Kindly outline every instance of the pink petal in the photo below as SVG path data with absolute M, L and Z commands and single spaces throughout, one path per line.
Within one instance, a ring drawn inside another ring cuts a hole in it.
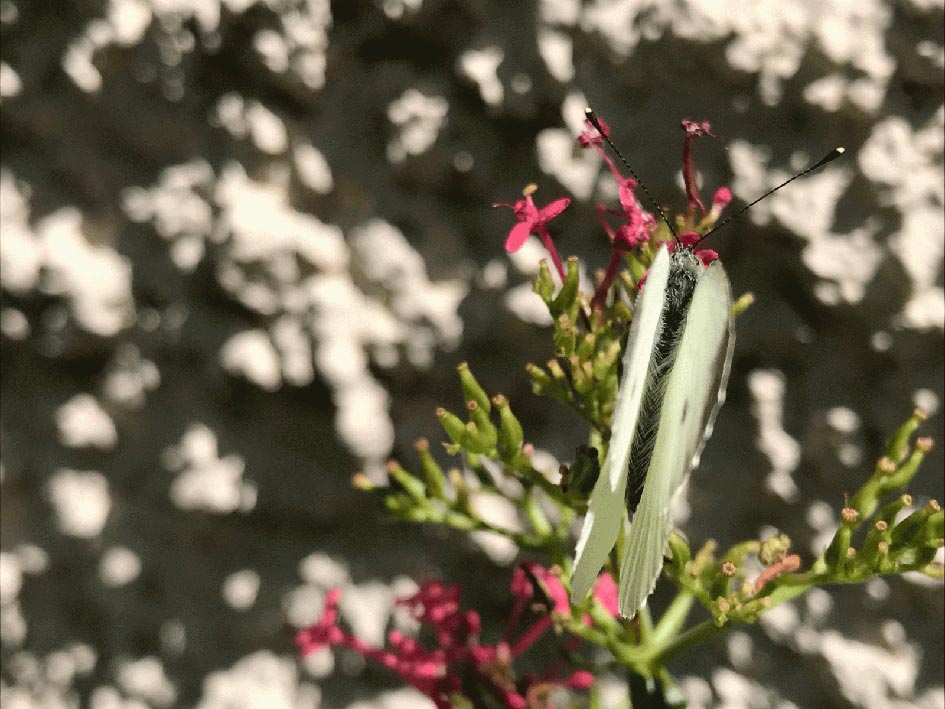
M 585 670 L 577 670 L 568 678 L 562 683 L 565 686 L 574 689 L 586 689 L 592 686 L 594 682 L 594 678 L 593 674 Z
M 680 122 L 687 136 L 699 136 L 712 135 L 710 123 L 706 120 L 700 122 L 684 119 Z
M 727 187 L 721 187 L 714 193 L 712 201 L 712 212 L 721 212 L 722 209 L 729 204 L 733 196 L 731 190 Z
M 707 266 L 711 263 L 719 258 L 718 253 L 713 250 L 709 249 L 703 249 L 695 252 L 695 254 L 702 262 L 704 266 Z
M 505 250 L 509 253 L 513 253 L 519 250 L 524 244 L 531 232 L 534 223 L 529 221 L 527 222 L 520 222 L 511 229 L 505 243 Z
M 546 223 L 559 215 L 568 207 L 571 202 L 570 198 L 565 197 L 554 201 L 545 206 L 538 212 L 537 221 L 542 223 Z
M 689 120 L 682 120 L 682 126 L 686 134 L 684 140 L 682 160 L 682 170 L 688 202 L 690 208 L 697 206 L 704 217 L 706 213 L 705 206 L 701 200 L 696 182 L 695 168 L 691 153 L 691 142 L 694 137 L 698 136 L 711 135 L 709 122 L 705 121 L 699 123 Z
M 685 231 L 679 235 L 679 243 L 686 248 L 690 248 L 696 244 L 700 239 L 701 235 L 693 231 Z
M 610 573 L 604 572 L 598 578 L 594 591 L 594 595 L 597 600 L 609 613 L 615 617 L 619 615 L 618 593 L 618 589 Z

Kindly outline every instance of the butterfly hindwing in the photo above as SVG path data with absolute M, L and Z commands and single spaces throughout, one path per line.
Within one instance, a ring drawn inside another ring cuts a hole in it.
M 622 559 L 619 592 L 619 607 L 622 615 L 633 617 L 652 591 L 661 570 L 664 551 L 671 526 L 670 507 L 673 497 L 697 462 L 723 397 L 731 360 L 734 337 L 731 314 L 732 300 L 730 285 L 721 264 L 715 261 L 699 278 L 689 306 L 672 369 L 666 383 L 656 436 L 639 505 L 633 517 Z
M 571 581 L 571 597 L 573 602 L 580 602 L 590 589 L 615 542 L 621 524 L 624 518 L 624 502 L 630 448 L 637 425 L 640 405 L 647 382 L 647 371 L 652 350 L 660 332 L 663 303 L 670 266 L 669 255 L 665 247 L 660 249 L 648 273 L 645 287 L 638 298 L 623 358 L 623 374 L 618 391 L 608 452 L 589 501 L 588 510 L 576 548 L 574 568 Z

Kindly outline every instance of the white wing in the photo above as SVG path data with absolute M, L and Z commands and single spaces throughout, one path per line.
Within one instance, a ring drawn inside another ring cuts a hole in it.
M 623 359 L 623 371 L 613 416 L 612 431 L 608 452 L 589 501 L 588 510 L 576 548 L 574 569 L 571 581 L 571 602 L 580 602 L 591 588 L 610 551 L 614 546 L 619 529 L 624 520 L 625 496 L 630 448 L 635 430 L 650 360 L 659 330 L 670 262 L 667 250 L 664 246 L 659 251 L 648 273 L 646 282 L 635 309 Z
M 705 442 L 711 433 L 715 416 L 724 397 L 734 342 L 731 313 L 732 301 L 730 285 L 721 263 L 715 262 L 708 267 L 697 283 L 672 370 L 669 375 L 661 411 L 658 432 L 640 503 L 633 518 L 622 558 L 619 591 L 619 607 L 622 615 L 633 617 L 651 593 L 662 568 L 663 557 L 670 529 L 670 507 L 672 498 L 698 460 Z

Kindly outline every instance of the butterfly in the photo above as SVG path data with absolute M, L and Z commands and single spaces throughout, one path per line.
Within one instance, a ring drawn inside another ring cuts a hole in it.
M 735 345 L 732 290 L 723 266 L 717 259 L 704 269 L 693 248 L 678 244 L 671 254 L 665 244 L 659 248 L 637 301 L 623 357 L 623 374 L 618 389 L 608 452 L 589 500 L 588 511 L 577 544 L 571 582 L 571 603 L 581 602 L 591 588 L 616 541 L 627 510 L 631 519 L 621 557 L 618 597 L 620 614 L 633 618 L 655 588 L 671 528 L 671 501 L 698 462 L 724 398 Z M 773 189 L 715 227 L 714 231 L 784 185 L 842 155 L 844 148 L 837 148 L 817 163 Z M 606 134 L 589 108 L 586 116 L 602 135 Z M 625 164 L 623 158 L 607 137 L 607 141 Z
M 624 546 L 618 596 L 621 615 L 633 617 L 655 587 L 671 527 L 670 502 L 697 463 L 723 400 L 734 348 L 731 287 L 721 262 L 715 261 L 704 270 L 701 260 L 689 249 L 678 249 L 671 255 L 664 245 L 657 253 L 636 306 L 623 358 L 623 376 L 618 390 L 609 450 L 589 501 L 588 511 L 578 543 L 571 583 L 571 602 L 580 602 L 589 591 L 616 540 L 627 507 L 633 518 Z

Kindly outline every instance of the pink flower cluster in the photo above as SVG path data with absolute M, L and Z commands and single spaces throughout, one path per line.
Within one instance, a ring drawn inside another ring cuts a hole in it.
M 584 690 L 593 684 L 594 677 L 586 670 L 577 670 L 564 677 L 558 676 L 564 661 L 557 661 L 539 676 L 529 674 L 517 680 L 512 664 L 552 627 L 555 615 L 570 617 L 571 611 L 567 593 L 556 575 L 538 564 L 528 563 L 514 569 L 510 586 L 514 604 L 500 640 L 493 646 L 480 641 L 480 618 L 477 611 L 460 611 L 460 585 L 447 586 L 437 581 L 427 582 L 412 596 L 397 601 L 397 605 L 405 608 L 421 623 L 432 627 L 437 645 L 431 649 L 395 630 L 388 634 L 389 649 L 373 647 L 339 627 L 338 606 L 341 594 L 338 588 L 327 592 L 322 618 L 296 635 L 296 643 L 303 657 L 323 647 L 345 646 L 397 673 L 401 678 L 431 699 L 438 709 L 448 709 L 459 695 L 472 700 L 487 698 L 511 709 L 545 709 L 549 692 L 557 686 Z M 609 574 L 603 573 L 598 581 L 595 591 L 596 600 L 612 615 L 617 616 L 617 588 Z M 512 639 L 527 609 L 537 603 L 543 607 L 538 616 Z M 572 652 L 581 641 L 573 636 L 567 649 Z
M 598 131 L 590 121 L 586 119 L 584 132 L 577 139 L 582 148 L 592 148 L 597 151 L 616 181 L 618 188 L 619 211 L 597 203 L 596 209 L 601 224 L 611 243 L 610 261 L 592 301 L 593 306 L 602 306 L 626 252 L 648 243 L 656 230 L 657 220 L 651 213 L 643 209 L 635 195 L 637 181 L 631 176 L 624 176 L 604 149 L 605 136 Z M 683 146 L 682 169 L 688 203 L 688 213 L 682 223 L 691 228 L 679 234 L 678 239 L 666 244 L 671 252 L 677 248 L 694 248 L 702 237 L 690 227 L 714 223 L 723 209 L 732 199 L 730 188 L 722 187 L 715 192 L 710 210 L 706 209 L 699 193 L 691 150 L 691 142 L 695 137 L 711 135 L 709 121 L 697 122 L 684 119 L 681 124 L 685 133 Z M 548 222 L 562 213 L 570 203 L 570 198 L 561 198 L 538 210 L 531 196 L 537 188 L 530 184 L 523 193 L 523 199 L 513 204 L 495 204 L 512 208 L 518 220 L 509 233 L 505 245 L 507 252 L 517 251 L 532 232 L 540 237 L 560 276 L 564 280 L 564 269 L 547 227 Z M 706 266 L 719 257 L 712 249 L 699 249 L 694 252 Z M 621 222 L 616 229 L 609 223 L 608 216 L 620 217 Z M 599 125 L 608 136 L 609 128 L 602 119 Z

